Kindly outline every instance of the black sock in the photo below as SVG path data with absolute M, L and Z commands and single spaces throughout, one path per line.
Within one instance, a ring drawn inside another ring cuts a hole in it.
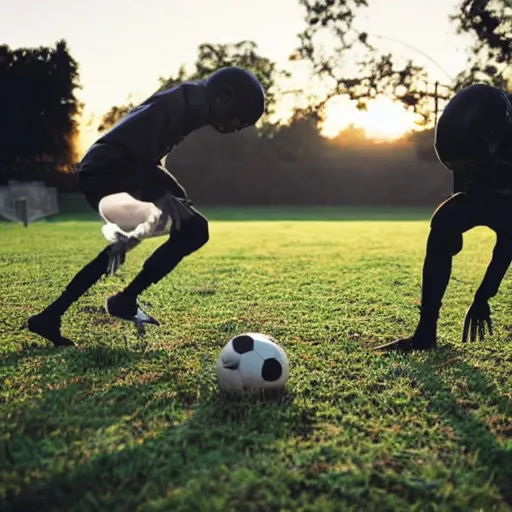
M 108 255 L 108 248 L 105 248 L 98 256 L 79 271 L 67 286 L 60 296 L 49 306 L 46 308 L 45 312 L 60 316 L 62 316 L 70 306 L 88 291 L 105 273 L 108 267 L 109 256 Z
M 132 281 L 122 292 L 122 294 L 132 299 L 136 300 L 138 296 L 150 286 L 158 282 L 170 273 L 179 263 L 184 258 L 180 246 L 168 240 L 153 253 L 145 262 L 142 269 L 136 277 Z

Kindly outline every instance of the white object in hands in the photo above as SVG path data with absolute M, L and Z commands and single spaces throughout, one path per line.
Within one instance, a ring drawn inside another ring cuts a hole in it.
M 125 236 L 129 236 L 119 228 L 116 224 L 107 222 L 107 223 L 102 226 L 102 231 L 103 235 L 107 241 L 111 244 L 115 243 L 118 240 L 116 236 L 117 233 L 120 233 Z
M 242 393 L 246 391 L 273 390 L 278 390 L 284 387 L 289 377 L 289 364 L 286 353 L 273 338 L 260 333 L 244 333 L 229 340 L 222 350 L 216 364 L 216 374 L 219 386 L 224 391 L 232 393 Z
M 99 213 L 106 223 L 102 228 L 103 235 L 111 244 L 117 240 L 115 234 L 120 233 L 128 237 L 135 237 L 141 240 L 147 238 L 169 235 L 172 227 L 172 220 L 170 216 L 162 211 L 158 206 L 150 202 L 141 201 L 136 199 L 128 193 L 117 193 L 105 197 L 100 201 L 99 208 Z

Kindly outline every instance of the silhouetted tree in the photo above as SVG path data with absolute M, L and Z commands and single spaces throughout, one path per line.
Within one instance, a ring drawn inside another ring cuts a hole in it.
M 512 0 L 462 0 L 452 18 L 456 24 L 458 33 L 465 33 L 474 37 L 474 41 L 468 61 L 468 69 L 458 76 L 456 87 L 460 88 L 477 80 L 484 80 L 497 86 L 505 88 L 512 77 Z
M 204 43 L 199 46 L 197 58 L 191 70 L 187 71 L 185 65 L 181 66 L 176 75 L 167 77 L 160 77 L 158 91 L 174 87 L 185 81 L 202 80 L 219 68 L 229 66 L 237 66 L 251 70 L 261 82 L 266 92 L 266 113 L 261 122 L 265 123 L 275 110 L 277 89 L 277 77 L 285 72 L 278 70 L 275 63 L 269 59 L 258 54 L 258 49 L 256 43 L 249 41 L 243 41 L 233 44 L 218 44 Z M 104 115 L 98 130 L 103 131 L 111 127 L 129 112 L 136 105 L 132 103 L 122 106 L 114 106 Z
M 75 90 L 80 87 L 78 65 L 71 56 L 65 41 L 61 40 L 52 47 L 24 48 L 12 49 L 5 45 L 0 47 L 0 161 L 4 164 L 24 162 L 47 161 L 60 166 L 74 164 L 76 160 L 77 117 L 83 107 L 75 95 Z
M 309 109 L 297 109 L 287 123 L 279 126 L 272 138 L 272 142 L 280 158 L 290 162 L 299 162 L 305 159 L 320 159 L 324 156 L 322 154 L 327 146 L 327 141 L 320 133 L 320 126 L 322 118 L 318 113 Z
M 103 117 L 99 126 L 98 127 L 98 131 L 101 132 L 105 131 L 111 127 L 130 112 L 135 106 L 132 102 L 125 105 L 117 106 L 112 107 Z
M 354 21 L 357 11 L 369 6 L 368 0 L 298 0 L 304 10 L 305 29 L 299 35 L 300 45 L 290 59 L 309 62 L 314 76 L 320 77 L 326 86 L 326 94 L 318 103 L 319 109 L 332 97 L 345 94 L 358 102 L 358 108 L 365 109 L 368 101 L 381 94 L 399 101 L 409 109 L 421 115 L 424 120 L 419 124 L 429 125 L 443 105 L 457 90 L 476 81 L 485 81 L 504 88 L 512 75 L 512 0 L 464 0 L 457 6 L 457 10 L 450 18 L 456 22 L 458 32 L 472 34 L 475 38 L 467 69 L 457 77 L 442 86 L 430 82 L 424 67 L 416 65 L 412 59 L 399 67 L 393 55 L 381 53 L 373 43 L 375 37 L 355 27 Z
M 383 54 L 371 43 L 372 36 L 354 26 L 354 21 L 357 11 L 370 5 L 367 0 L 299 0 L 300 5 L 304 8 L 305 29 L 299 34 L 299 48 L 291 55 L 290 60 L 301 60 L 309 63 L 313 76 L 318 77 L 325 87 L 325 95 L 316 103 L 316 108 L 321 109 L 333 96 L 348 95 L 352 100 L 356 100 L 358 108 L 365 110 L 368 102 L 378 96 L 383 95 L 400 101 L 409 109 L 421 115 L 425 125 L 431 121 L 435 94 L 439 97 L 449 97 L 450 91 L 436 90 L 429 82 L 427 74 L 423 67 L 415 65 L 411 59 L 399 67 L 391 54 Z

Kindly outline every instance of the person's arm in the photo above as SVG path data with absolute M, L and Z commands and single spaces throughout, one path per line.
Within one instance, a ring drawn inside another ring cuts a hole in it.
M 475 295 L 475 300 L 483 300 L 488 301 L 498 293 L 501 283 L 505 276 L 512 261 L 512 234 L 508 237 L 498 235 L 497 241 L 493 252 L 492 257 L 483 279 Z
M 476 341 L 477 335 L 482 341 L 485 336 L 485 328 L 486 326 L 491 336 L 493 332 L 492 327 L 491 312 L 489 304 L 489 300 L 496 295 L 512 261 L 512 235 L 506 236 L 498 236 L 497 242 L 494 249 L 491 261 L 488 266 L 483 279 L 475 295 L 473 302 L 466 312 L 463 329 L 462 341 L 466 342 L 468 338 L 472 341 Z

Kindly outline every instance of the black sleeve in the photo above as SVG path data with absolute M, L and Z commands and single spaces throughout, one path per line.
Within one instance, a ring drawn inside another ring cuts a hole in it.
M 512 240 L 507 236 L 498 236 L 497 241 L 492 256 L 492 258 L 481 284 L 476 293 L 475 299 L 480 298 L 487 301 L 496 295 L 512 261 Z

